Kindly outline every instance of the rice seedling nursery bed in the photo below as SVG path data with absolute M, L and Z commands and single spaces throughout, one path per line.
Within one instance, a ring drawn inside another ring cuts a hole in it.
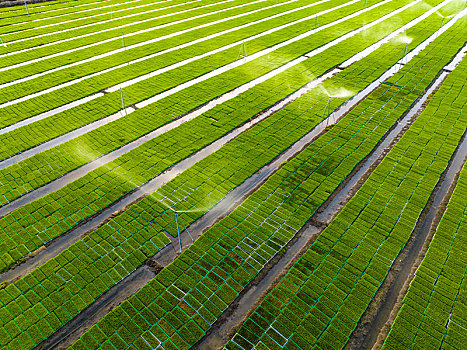
M 237 301 L 256 285 L 262 287 L 260 300 L 247 300 L 247 313 L 219 345 L 226 349 L 353 349 L 361 321 L 371 304 L 379 323 L 388 323 L 377 344 L 361 346 L 388 349 L 464 349 L 467 341 L 464 277 L 466 272 L 463 216 L 465 212 L 465 169 L 450 184 L 454 191 L 447 194 L 425 244 L 427 251 L 414 251 L 420 255 L 407 289 L 399 288 L 401 302 L 393 308 L 394 321 L 385 318 L 375 297 L 385 283 L 398 258 L 407 251 L 448 170 L 465 164 L 466 113 L 466 7 L 461 0 L 126 0 L 75 0 L 29 4 L 0 8 L 0 282 L 0 347 L 8 350 L 65 347 L 73 349 L 208 349 L 207 341 L 235 309 Z M 330 222 L 315 233 L 271 285 L 257 284 L 321 212 L 401 121 L 407 123 L 350 195 L 333 214 Z M 111 303 L 117 287 L 128 284 L 149 259 L 161 266 L 153 278 L 136 292 L 97 320 L 92 317 L 104 299 Z M 215 211 L 234 190 L 241 193 L 220 212 Z M 69 327 L 78 316 L 93 319 L 92 324 Z M 214 224 L 200 225 L 207 216 L 214 215 Z M 94 229 L 81 230 L 90 221 Z

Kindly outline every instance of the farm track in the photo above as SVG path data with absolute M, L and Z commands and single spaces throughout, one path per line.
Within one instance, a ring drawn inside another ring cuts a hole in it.
M 335 197 L 325 210 L 319 214 L 317 220 L 320 222 L 329 223 L 335 215 L 333 213 L 341 209 L 350 196 L 356 192 L 357 188 L 361 186 L 359 178 L 367 177 L 374 167 L 383 159 L 385 155 L 394 145 L 397 141 L 415 120 L 424 108 L 424 106 L 430 98 L 439 88 L 447 76 L 446 72 L 449 72 L 462 60 L 466 53 L 465 46 L 453 60 L 440 71 L 439 75 L 427 88 L 423 94 L 414 103 L 414 107 L 399 120 L 377 148 L 359 168 L 356 174 L 345 186 L 341 193 Z M 393 67 L 394 71 L 399 71 L 404 66 L 400 63 L 408 64 L 403 58 L 398 64 Z M 394 74 L 381 77 L 380 82 L 384 81 Z
M 88 308 L 73 319 L 66 325 L 56 333 L 34 348 L 38 350 L 55 349 L 65 349 L 69 347 L 87 330 L 101 319 L 111 310 L 136 292 L 153 278 L 155 274 L 148 265 L 143 265 L 117 284 Z
M 424 342 L 423 337 L 430 334 L 428 349 L 445 348 L 459 349 L 463 348 L 465 333 L 465 300 L 462 296 L 466 280 L 465 237 L 466 230 L 465 222 L 467 205 L 465 172 L 467 168 L 464 160 L 464 166 L 455 178 L 436 215 L 423 248 L 417 260 L 412 267 L 412 271 L 405 284 L 391 313 L 390 318 L 379 335 L 374 347 L 385 349 L 396 349 L 400 347 L 419 346 Z M 463 70 L 457 69 L 458 75 L 457 83 L 465 90 L 466 72 L 466 62 L 462 62 Z M 445 308 L 439 306 L 440 297 L 444 297 L 446 291 L 452 295 L 448 300 L 448 304 Z M 465 100 L 459 105 L 451 104 L 453 113 L 462 113 L 462 103 L 465 107 Z M 409 319 L 411 314 L 415 316 L 415 322 Z M 461 139 L 465 141 L 466 133 L 464 132 Z M 425 281 L 427 288 L 421 288 Z M 415 308 L 419 302 L 421 307 Z M 431 327 L 425 327 L 429 322 Z M 423 296 L 429 296 L 428 300 Z

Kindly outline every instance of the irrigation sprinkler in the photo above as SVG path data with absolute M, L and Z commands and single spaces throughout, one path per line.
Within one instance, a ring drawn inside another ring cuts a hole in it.
M 405 43 L 405 47 L 404 51 L 400 60 L 400 64 L 403 65 L 404 63 L 404 58 L 407 54 L 408 50 L 408 43 Z M 396 70 L 397 72 L 397 69 Z
M 326 121 L 326 126 L 328 126 L 329 119 L 328 121 L 328 119 L 330 115 L 331 111 L 332 96 L 331 98 L 329 95 L 328 101 L 323 112 L 323 120 L 327 114 Z
M 439 28 L 436 32 L 436 37 L 438 37 L 440 33 L 440 31 L 442 28 L 444 24 L 446 17 L 443 16 L 442 18 L 442 22 Z
M 183 225 L 184 229 L 189 235 L 192 241 L 194 241 L 194 240 L 191 234 L 188 230 L 186 226 L 180 218 L 179 220 L 179 212 L 171 208 L 167 208 L 174 213 L 174 217 L 172 221 L 170 234 L 173 235 L 173 228 L 175 223 L 179 243 L 180 253 L 182 252 L 181 235 L 181 234 L 180 227 L 179 222 Z
M 24 2 L 26 10 L 28 15 L 30 14 L 27 6 L 27 1 L 25 0 Z
M 221 8 L 219 8 L 218 15 L 218 20 L 220 20 L 221 14 Z
M 405 46 L 404 57 L 407 55 L 408 51 L 408 45 L 406 42 Z M 406 64 L 407 62 L 407 57 L 406 59 Z
M 122 108 L 125 112 L 125 115 L 127 115 L 126 105 L 125 102 L 124 97 L 123 90 L 120 86 L 121 100 L 122 104 Z
M 316 27 L 320 26 L 319 25 L 318 15 L 316 15 Z
M 246 59 L 247 55 L 247 53 L 244 41 L 243 41 L 239 51 L 239 53 L 237 57 L 237 59 L 240 57 Z

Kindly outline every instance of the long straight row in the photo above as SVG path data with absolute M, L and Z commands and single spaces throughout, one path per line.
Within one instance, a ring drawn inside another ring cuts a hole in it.
M 117 122 L 111 123 L 94 131 L 92 131 L 81 137 L 77 137 L 61 145 L 55 141 L 50 144 L 56 146 L 51 151 L 43 152 L 47 149 L 42 146 L 37 148 L 38 153 L 37 156 L 31 156 L 37 151 L 33 149 L 29 152 L 23 153 L 14 158 L 24 159 L 31 153 L 30 159 L 19 163 L 13 167 L 9 167 L 2 171 L 2 175 L 9 179 L 9 187 L 5 187 L 3 192 L 0 193 L 6 195 L 5 201 L 11 201 L 19 196 L 48 182 L 53 179 L 50 173 L 49 167 L 52 167 L 55 178 L 65 173 L 75 167 L 79 166 L 96 157 L 96 153 L 105 154 L 107 150 L 111 151 L 136 138 L 144 135 L 162 125 L 165 121 L 160 119 L 160 123 L 155 124 L 151 117 L 151 124 L 144 128 L 141 125 L 142 119 L 138 119 L 138 129 L 129 137 L 127 128 L 131 127 L 124 118 Z M 373 30 L 381 29 L 376 39 L 388 33 L 391 22 L 399 23 L 399 19 L 391 18 L 377 26 L 375 26 Z M 81 144 L 88 145 L 87 152 L 80 152 L 85 154 L 72 157 Z M 66 163 L 60 163 L 58 160 L 62 158 L 66 154 L 68 158 L 76 158 Z M 413 25 L 424 18 L 421 16 L 414 21 Z M 134 117 L 140 116 L 141 111 L 135 112 Z M 176 113 L 165 113 L 174 116 L 181 112 Z M 134 122 L 130 124 L 135 126 L 136 119 L 132 119 Z M 390 35 L 395 36 L 398 32 L 396 31 Z M 29 178 L 34 180 L 34 183 L 28 181 Z M 112 142 L 108 142 L 110 137 L 113 138 Z M 165 123 L 171 118 L 166 117 Z M 126 135 L 122 135 L 122 130 L 124 130 Z M 10 175 L 16 173 L 12 179 Z M 90 131 L 86 127 L 84 131 Z M 9 159 L 6 163 L 11 164 Z M 64 138 L 63 142 L 69 140 Z M 382 41 L 391 39 L 389 38 Z M 404 28 L 410 28 L 410 26 Z
M 1 201 L 6 204 L 28 192 L 43 185 L 73 169 L 84 164 L 100 155 L 113 150 L 146 134 L 159 127 L 180 112 L 172 110 L 165 113 L 166 117 L 155 124 L 152 115 L 148 116 L 151 123 L 143 127 L 140 111 L 135 112 L 130 124 L 128 120 L 124 118 L 79 137 L 75 136 L 70 141 L 66 142 L 69 138 L 65 138 L 59 143 L 52 141 L 49 146 L 45 145 L 24 153 L 4 162 L 6 166 L 10 164 L 17 158 L 26 160 L 2 170 L 2 175 L 8 182 L 8 186 L 4 186 L 0 195 L 7 196 Z M 388 21 L 399 23 L 399 19 L 393 18 L 373 28 L 378 31 L 378 38 L 388 32 L 389 25 Z M 407 29 L 422 20 L 424 16 L 420 16 L 409 25 L 398 30 Z M 383 43 L 396 35 L 397 31 L 381 41 Z M 64 163 L 58 161 L 63 158 L 68 160 Z M 192 86 L 199 89 L 199 84 Z M 84 132 L 90 131 L 86 126 Z M 178 95 L 184 95 L 182 90 Z M 168 99 L 167 103 L 174 100 Z M 52 146 L 51 150 L 45 151 Z M 219 76 L 221 80 L 224 75 Z M 436 7 L 431 11 L 435 12 Z M 128 133 L 129 129 L 133 131 Z
M 122 52 L 115 57 L 111 57 L 96 66 L 90 65 L 73 68 L 69 71 L 79 78 L 93 73 L 93 79 L 75 79 L 65 74 L 65 79 L 58 74 L 52 74 L 50 80 L 45 76 L 40 80 L 45 84 L 38 87 L 36 83 L 31 92 L 36 92 L 44 87 L 55 86 L 57 78 L 59 82 L 74 82 L 69 86 L 65 85 L 63 90 L 51 91 L 43 95 L 31 94 L 32 99 L 1 109 L 5 114 L 4 127 L 38 114 L 52 110 L 65 104 L 112 87 L 119 90 L 121 84 L 144 75 L 146 76 L 130 84 L 126 84 L 125 91 L 130 99 L 129 103 L 135 103 L 146 99 L 160 92 L 235 61 L 239 59 L 239 51 L 244 40 L 249 56 L 265 54 L 267 48 L 276 49 L 291 43 L 305 40 L 310 36 L 322 42 L 322 35 L 330 32 L 333 25 L 338 26 L 360 8 L 355 1 L 349 3 L 339 0 L 340 5 L 334 6 L 326 2 L 309 8 L 312 12 L 304 16 L 304 13 L 296 12 L 290 19 L 280 16 L 269 20 L 270 15 L 264 18 L 262 12 L 246 18 L 252 22 L 252 26 L 242 17 L 241 21 L 227 22 L 218 27 L 200 28 L 194 37 L 181 35 L 176 38 L 167 38 L 157 45 L 150 45 L 152 48 L 142 47 L 134 50 L 126 51 L 119 46 Z M 86 118 L 80 126 L 118 111 L 121 107 L 120 90 L 104 96 L 100 95 L 95 96 L 101 98 L 86 104 L 93 107 L 111 102 L 117 103 L 117 108 L 111 109 L 105 114 L 99 113 L 91 119 Z M 156 79 L 167 84 L 167 88 L 162 90 L 158 86 L 142 95 L 142 87 L 153 84 Z M 71 118 L 74 109 L 83 112 L 83 108 L 76 108 L 69 110 L 65 113 L 45 119 L 49 121 L 61 116 Z M 315 24 L 312 14 L 321 13 L 322 27 L 314 30 Z M 234 29 L 239 25 L 246 23 L 246 27 L 224 33 L 224 29 Z M 25 96 L 21 89 L 13 89 L 10 93 Z M 176 79 L 172 77 L 174 71 L 183 76 Z M 108 71 L 104 69 L 115 66 L 119 69 Z M 133 64 L 121 66 L 131 60 L 136 60 Z M 88 53 L 94 60 L 95 51 Z M 215 37 L 218 32 L 224 35 Z M 12 100 L 13 95 L 4 101 Z M 95 75 L 102 70 L 104 74 Z M 307 19 L 302 23 L 296 21 Z M 22 115 L 17 109 L 21 107 Z M 178 48 L 176 52 L 172 52 L 174 48 Z M 363 11 L 362 16 L 369 12 Z M 351 23 L 350 17 L 346 23 Z M 27 134 L 27 129 L 21 129 Z M 167 33 L 159 32 L 162 36 Z M 202 59 L 209 60 L 208 64 Z M 310 25 L 304 28 L 305 23 Z M 130 55 L 134 52 L 134 58 Z
M 100 12 L 101 14 L 84 13 L 78 12 L 65 16 L 47 16 L 42 20 L 40 19 L 28 21 L 21 21 L 0 27 L 0 35 L 11 35 L 15 36 L 26 37 L 48 32 L 50 27 L 54 27 L 59 30 L 69 29 L 103 21 L 114 20 L 113 11 L 108 8 L 99 6 L 101 4 L 97 4 L 95 12 Z M 184 4 L 186 1 L 175 0 L 163 1 L 152 2 L 148 0 L 140 0 L 136 1 L 128 1 L 121 4 L 120 8 L 117 2 L 115 5 L 116 9 L 115 19 L 130 15 L 136 15 L 147 6 L 162 8 L 173 6 L 175 4 Z M 15 18 L 5 19 L 5 23 L 17 21 Z M 190 0 L 189 3 L 199 3 L 200 0 Z
M 138 18 L 134 45 L 127 51 L 136 55 L 113 63 L 113 56 L 124 49 L 108 46 L 89 58 L 90 71 L 85 67 L 86 57 L 65 65 L 59 61 L 92 43 L 86 32 L 102 20 L 102 34 L 110 34 L 114 19 L 105 19 L 105 11 L 120 3 L 114 0 L 80 8 L 36 23 L 41 41 L 78 26 L 84 33 L 82 47 L 73 40 L 60 42 L 48 65 L 39 54 L 36 67 L 6 84 L 29 92 L 8 97 L 19 102 L 0 109 L 8 114 L 27 105 L 28 98 L 43 106 L 47 98 L 93 82 L 94 95 L 79 90 L 70 105 L 64 100 L 31 111 L 5 122 L 0 153 L 1 194 L 6 198 L 0 211 L 0 271 L 15 278 L 0 288 L 0 347 L 8 349 L 33 349 L 62 335 L 68 322 L 79 320 L 139 272 L 146 260 L 165 250 L 177 234 L 172 224 L 189 226 L 216 206 L 229 192 L 255 180 L 254 193 L 192 243 L 188 248 L 143 288 L 91 328 L 72 346 L 77 349 L 138 348 L 186 349 L 196 344 L 237 297 L 249 288 L 251 282 L 290 241 L 310 218 L 375 148 L 462 46 L 466 31 L 453 0 L 429 0 L 430 8 L 421 0 L 340 1 L 291 0 L 272 5 L 260 0 L 246 1 L 232 0 L 152 3 L 146 0 L 124 2 L 114 15 L 123 17 L 122 27 Z M 450 155 L 466 125 L 463 115 L 448 113 L 443 120 L 426 116 L 426 110 L 397 144 L 334 223 L 339 229 L 348 213 L 357 217 L 342 234 L 346 245 L 355 236 L 353 228 L 366 239 L 353 250 L 332 250 L 322 269 L 319 261 L 315 259 L 320 288 L 333 281 L 323 277 L 340 261 L 353 274 L 381 236 L 361 232 L 367 221 L 382 226 L 395 210 L 383 208 L 384 215 L 370 218 L 379 197 L 395 207 L 404 196 L 412 197 L 408 188 L 415 183 L 417 199 L 403 207 L 396 237 L 401 238 L 413 213 L 424 206 L 442 164 Z M 323 306 L 332 298 L 354 298 L 367 283 L 378 284 L 365 275 L 356 289 L 336 285 L 323 299 L 316 297 L 318 308 L 335 327 L 330 330 L 321 314 L 311 310 L 323 331 L 300 338 L 293 334 L 316 331 L 305 325 L 296 332 L 293 319 L 279 331 L 263 322 L 265 335 L 257 328 L 255 342 L 239 335 L 243 347 L 279 348 L 283 345 L 342 347 L 357 321 L 355 313 L 344 329 L 339 318 Z M 370 85 L 376 90 L 326 132 L 293 152 L 294 157 L 261 183 L 253 178 L 273 161 L 319 132 L 324 118 L 330 119 L 331 111 Z M 34 267 L 34 252 L 52 241 L 59 244 L 53 259 L 41 258 L 33 271 L 13 266 L 30 257 Z M 317 241 L 314 253 L 329 250 L 338 231 L 327 228 Z M 17 25 L 18 45 L 34 31 L 34 20 Z M 397 255 L 395 245 L 403 245 L 403 239 L 392 241 L 375 249 Z M 294 299 L 290 314 L 300 315 L 294 308 L 316 307 L 311 301 Z M 350 300 L 339 312 L 347 314 L 365 306 Z M 355 211 L 361 197 L 373 191 L 379 191 L 367 201 L 362 212 Z M 162 12 L 157 32 L 147 25 L 160 8 Z M 413 159 L 420 169 L 426 162 L 429 177 L 406 165 Z M 432 24 L 440 13 L 452 16 L 439 27 Z M 96 229 L 76 235 L 92 218 Z M 212 10 L 226 5 L 228 20 Z M 167 45 L 158 49 L 144 54 L 144 45 Z M 379 190 L 397 187 L 394 198 Z M 124 210 L 117 216 L 105 215 L 118 207 Z M 408 176 L 397 184 L 403 166 Z M 462 91 L 452 87 L 454 101 Z M 127 73 L 111 80 L 111 72 Z M 428 151 L 411 156 L 426 145 Z M 452 130 L 436 129 L 443 123 Z M 159 33 L 153 42 L 148 33 Z M 179 23 L 171 14 L 181 14 Z M 238 347 L 236 338 L 228 346 Z M 72 74 L 78 79 L 60 78 Z M 165 25 L 171 32 L 162 33 Z
M 104 244 L 102 238 L 97 240 L 98 247 L 95 243 L 89 245 L 96 250 L 91 250 L 79 244 L 56 260 L 53 261 L 38 272 L 39 270 L 25 278 L 26 284 L 19 282 L 16 284 L 21 287 L 25 294 L 27 293 L 31 301 L 38 300 L 34 297 L 39 291 L 47 306 L 46 309 L 54 312 L 47 316 L 44 314 L 44 310 L 40 311 L 43 318 L 35 325 L 30 325 L 29 323 L 25 323 L 23 319 L 17 319 L 14 316 L 8 323 L 9 334 L 15 334 L 16 330 L 13 326 L 17 325 L 23 329 L 22 327 L 26 327 L 30 328 L 20 340 L 26 344 L 34 344 L 41 340 L 40 334 L 46 334 L 52 330 L 55 329 L 65 322 L 77 312 L 87 305 L 104 290 L 107 288 L 106 283 L 111 285 L 115 283 L 139 264 L 145 259 L 145 255 L 150 255 L 157 251 L 161 246 L 167 242 L 163 235 L 159 235 L 156 241 L 154 241 L 153 230 L 148 229 L 144 235 L 138 234 L 134 237 L 128 233 L 130 236 L 126 237 L 122 242 L 125 248 L 123 249 L 118 243 L 119 248 L 115 250 L 106 244 Z M 82 271 L 94 271 L 94 274 L 103 278 L 102 272 L 105 271 L 109 273 L 105 283 L 101 278 L 95 285 L 96 287 L 90 296 L 90 292 L 83 288 L 83 279 L 89 282 L 91 277 L 88 273 L 86 276 L 82 276 L 71 266 L 78 264 L 80 265 L 89 261 L 89 260 L 85 258 L 74 259 L 71 261 L 67 261 L 70 257 L 69 253 L 73 251 L 76 256 L 76 248 L 82 247 L 88 257 L 92 256 L 97 259 L 99 255 L 106 257 L 106 263 L 102 261 L 103 265 L 100 264 L 99 272 L 92 269 L 82 268 Z M 70 296 L 63 287 L 58 287 L 60 285 L 60 279 L 55 278 L 58 276 L 63 276 L 59 278 L 66 278 L 62 281 L 69 280 L 74 282 L 73 287 L 71 284 L 66 285 L 74 290 L 70 291 L 75 298 L 73 300 Z M 145 249 L 141 253 L 131 253 L 131 250 L 135 249 L 147 239 L 152 239 L 151 242 L 144 243 Z M 6 320 L 9 312 L 11 315 L 11 310 L 15 310 L 14 305 L 10 303 L 10 307 L 5 308 L 4 311 L 8 310 L 8 314 L 3 314 Z M 41 283 L 37 283 L 34 285 L 34 281 L 40 281 L 38 280 L 44 281 L 44 283 L 48 288 L 49 292 L 45 292 Z M 7 292 L 10 296 L 15 294 L 13 285 L 7 287 Z M 128 232 L 135 233 L 135 229 L 142 228 L 134 222 L 132 223 L 133 229 Z M 32 284 L 38 289 L 36 293 L 36 289 L 28 291 L 23 289 Z M 392 50 L 391 51 L 396 61 L 399 57 L 399 52 Z M 27 304 L 24 304 L 24 299 L 20 298 L 22 307 L 27 308 Z M 128 256 L 125 260 L 125 265 L 118 263 L 121 262 L 124 256 Z M 105 230 L 99 231 L 99 235 L 103 235 L 103 232 L 108 232 L 108 227 Z M 264 95 L 264 87 L 262 91 L 258 91 L 258 96 Z M 37 303 L 33 307 L 31 303 L 30 308 L 41 308 Z M 49 300 L 48 293 L 50 293 L 50 298 L 54 297 L 51 304 Z M 61 293 L 65 293 L 63 298 L 57 298 Z M 29 312 L 28 313 L 32 320 L 34 319 L 33 315 Z M 153 223 L 148 223 L 147 227 L 152 227 Z M 60 266 L 60 272 L 54 269 Z M 40 274 L 44 274 L 47 278 L 42 278 Z M 27 337 L 28 334 L 32 337 L 33 341 Z M 53 293 L 49 288 L 56 289 Z M 6 294 L 4 300 L 9 300 Z M 273 91 L 272 94 L 276 95 L 277 91 Z M 102 253 L 106 250 L 109 255 Z M 328 86 L 329 90 L 332 90 L 332 86 Z M 67 256 L 66 261 L 61 258 Z M 47 328 L 45 322 L 48 322 L 49 326 Z M 37 326 L 41 330 L 37 333 Z M 214 114 L 211 116 L 215 117 L 219 114 Z M 323 103 L 319 109 L 324 107 Z M 319 99 L 323 99 L 322 94 Z M 74 303 L 69 303 L 70 299 Z M 15 340 L 12 340 L 15 344 L 17 344 Z M 116 244 L 117 240 L 112 242 Z M 65 302 L 66 306 L 61 304 Z M 146 234 L 146 238 L 142 237 Z M 72 277 L 75 273 L 76 277 Z M 108 234 L 103 236 L 107 237 Z M 360 73 L 356 73 L 358 76 Z M 79 260 L 82 263 L 78 263 Z M 35 277 L 32 280 L 31 277 Z M 254 99 L 252 102 L 255 103 Z
M 214 322 L 270 259 L 293 237 L 296 232 L 375 145 L 400 114 L 396 111 L 392 117 L 393 121 L 380 122 L 377 116 L 368 119 L 374 126 L 366 125 L 374 132 L 368 137 L 368 129 L 357 126 L 361 120 L 365 125 L 361 114 L 346 117 L 330 131 L 313 143 L 274 175 L 239 207 L 200 237 L 171 264 L 157 275 L 155 279 L 127 301 L 113 311 L 82 337 L 74 348 L 104 348 L 112 343 L 116 348 L 133 346 L 139 349 L 154 348 L 161 344 L 167 349 L 186 349 L 198 341 Z M 356 138 L 349 135 L 349 130 L 345 125 L 351 126 L 359 137 L 362 144 L 354 153 Z M 402 104 L 386 100 L 384 95 L 379 107 L 389 104 L 394 108 L 407 108 Z M 408 92 L 410 88 L 424 90 L 415 82 L 409 82 L 404 91 Z M 342 147 L 337 147 L 339 154 L 335 154 L 337 139 L 343 141 Z M 423 82 L 429 72 L 429 67 L 420 76 Z M 428 63 L 431 57 L 422 58 Z M 349 139 L 349 144 L 345 145 L 345 139 Z M 350 156 L 345 156 L 342 152 L 348 152 Z M 337 128 L 341 124 L 344 129 Z M 452 52 L 458 51 L 453 47 Z
M 215 2 L 211 1 L 199 7 L 193 5 L 188 9 L 172 8 L 165 10 L 165 14 L 148 16 L 138 15 L 149 18 L 133 21 L 128 20 L 127 24 L 115 27 L 112 23 L 106 28 L 95 32 L 88 28 L 88 33 L 68 38 L 66 34 L 59 36 L 60 40 L 50 42 L 52 34 L 44 34 L 38 37 L 37 41 L 44 41 L 43 45 L 36 47 L 13 50 L 2 57 L 0 71 L 8 70 L 11 74 L 6 74 L 1 82 L 5 83 L 13 80 L 22 71 L 15 68 L 23 67 L 25 76 L 44 71 L 64 65 L 68 65 L 90 57 L 89 52 L 94 50 L 96 54 L 106 53 L 111 54 L 117 49 L 121 49 L 124 43 L 129 50 L 136 44 L 145 45 L 158 41 L 156 40 L 145 43 L 149 37 L 155 39 L 162 28 L 172 28 L 184 23 L 199 24 L 208 23 L 212 24 L 219 21 L 219 9 L 214 7 L 223 5 L 225 9 L 221 12 L 228 14 L 240 10 L 261 10 L 264 6 L 264 0 L 255 0 L 241 3 L 233 0 L 225 0 L 221 2 Z M 12 49 L 16 46 L 25 46 L 23 42 L 14 41 L 6 44 Z M 50 67 L 45 66 L 44 60 L 50 61 Z M 271 5 L 280 9 L 281 5 Z M 126 40 L 121 41 L 123 33 Z M 32 64 L 37 65 L 36 70 L 32 65 Z M 217 18 L 213 18 L 217 13 Z
M 465 246 L 467 231 L 466 211 L 467 207 L 467 166 L 464 164 L 454 191 L 432 240 L 428 250 L 412 281 L 382 350 L 397 349 L 420 348 L 429 350 L 434 349 L 462 349 L 467 342 L 466 277 L 467 258 L 465 252 Z M 466 106 L 466 98 L 467 64 L 463 63 L 457 70 L 457 81 L 453 82 L 452 89 L 444 88 L 445 97 L 435 113 L 442 115 L 448 114 L 459 115 Z M 457 97 L 453 91 L 462 91 Z
M 182 177 L 178 177 L 163 187 L 158 192 L 131 208 L 68 249 L 57 257 L 15 284 L 23 293 L 31 298 L 39 293 L 49 313 L 41 316 L 54 328 L 58 325 L 56 317 L 63 323 L 83 309 L 102 293 L 129 273 L 169 241 L 162 235 L 153 236 L 155 231 L 169 231 L 170 224 L 173 219 L 173 210 L 184 211 L 180 218 L 181 223 L 188 225 L 205 212 L 228 191 L 270 160 L 274 152 L 265 152 L 271 144 L 269 138 L 275 139 L 279 149 L 274 153 L 278 154 L 288 145 L 284 142 L 293 142 L 313 127 L 320 116 L 315 114 L 315 109 L 322 110 L 325 104 L 314 105 L 312 109 L 300 106 L 323 101 L 322 89 L 316 89 L 274 116 L 265 124 L 260 124 L 249 132 L 190 169 Z M 361 62 L 351 75 L 333 83 L 340 85 L 365 73 L 365 67 L 370 62 Z M 251 108 L 260 101 L 250 93 L 241 98 L 244 103 L 253 102 L 245 108 Z M 237 156 L 231 165 L 229 174 L 223 167 L 222 158 L 231 158 L 232 153 Z M 55 307 L 48 300 L 57 291 L 64 299 L 54 299 Z M 48 328 L 44 320 L 36 324 L 43 334 Z M 397 60 L 400 54 L 399 49 L 389 53 Z M 30 333 L 36 335 L 33 339 L 37 341 L 37 329 L 33 327 Z M 261 145 L 265 149 L 263 154 L 254 149 Z M 296 132 L 291 133 L 290 125 L 296 125 Z M 261 97 L 265 91 L 259 90 L 255 96 Z M 378 63 L 376 53 L 371 60 Z M 55 276 L 67 276 L 63 281 Z M 13 291 L 8 286 L 7 290 L 10 296 Z M 332 90 L 333 85 L 329 84 L 326 89 Z M 221 110 L 212 116 L 219 117 Z M 86 291 L 92 291 L 91 298 Z M 387 68 L 380 67 L 380 72 Z M 282 90 L 284 85 L 278 85 Z M 87 271 L 91 274 L 77 271 Z
M 236 114 L 235 118 L 227 114 L 222 118 L 217 119 L 203 118 L 194 120 L 155 138 L 111 162 L 91 172 L 61 189 L 15 211 L 0 219 L 3 231 L 0 235 L 3 242 L 3 269 L 18 261 L 48 241 L 60 235 L 106 207 L 111 203 L 157 175 L 173 164 L 192 154 L 246 121 L 252 114 Z M 279 94 L 266 94 L 267 98 L 273 97 L 276 101 L 309 81 L 309 77 L 302 74 L 290 73 L 295 70 L 302 71 L 304 63 L 309 61 L 314 70 L 323 73 L 330 67 L 323 65 L 323 54 L 305 60 L 282 74 L 290 85 Z M 358 44 L 360 36 L 347 39 L 347 46 L 342 42 L 342 52 L 346 57 L 334 56 L 336 66 L 354 54 L 352 50 L 366 44 L 364 40 Z M 263 83 L 266 91 L 270 90 L 267 86 L 275 86 L 271 79 Z M 230 108 L 241 110 L 241 104 L 234 103 Z M 193 91 L 193 96 L 197 96 L 199 104 L 200 91 Z M 164 145 L 166 152 L 154 151 Z M 333 54 L 326 54 L 331 64 Z M 256 106 L 254 110 L 260 112 L 263 107 Z M 235 79 L 241 79 L 238 71 Z M 348 46 L 349 41 L 354 44 Z M 128 132 L 124 127 L 120 129 Z M 265 61 L 258 62 L 263 65 Z
M 86 11 L 86 9 L 91 9 L 96 6 L 103 7 L 110 4 L 119 4 L 121 0 L 84 0 L 80 1 L 72 0 L 67 1 L 48 1 L 40 3 L 28 4 L 28 12 L 25 7 L 19 6 L 7 6 L 0 9 L 0 18 L 9 18 L 16 17 L 16 22 L 21 22 L 33 20 L 37 20 L 42 18 L 56 17 L 68 13 L 79 11 Z M 45 14 L 45 16 L 38 16 L 41 14 Z
M 389 270 L 410 237 L 421 213 L 466 130 L 467 118 L 460 112 L 465 103 L 462 93 L 465 89 L 465 69 L 467 62 L 462 62 L 447 79 L 423 112 L 370 176 L 363 186 L 300 259 L 254 311 L 228 345 L 227 349 L 278 349 L 284 347 L 291 348 L 343 348 L 366 308 L 383 282 Z M 397 339 L 393 338 L 389 348 L 408 349 L 413 347 L 405 324 L 397 328 L 402 335 Z M 418 348 L 429 349 L 441 348 L 441 340 L 435 346 L 426 344 L 427 337 L 421 336 Z M 418 295 L 414 293 L 413 300 L 420 304 Z M 390 79 L 390 83 L 399 84 L 401 80 Z M 427 324 L 428 330 L 434 324 L 442 326 L 437 322 Z M 465 271 L 458 275 L 462 280 Z

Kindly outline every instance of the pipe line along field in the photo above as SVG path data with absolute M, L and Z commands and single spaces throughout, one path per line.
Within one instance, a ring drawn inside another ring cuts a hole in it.
M 276 350 L 283 349 L 352 350 L 467 350 L 467 101 L 467 2 L 463 0 L 52 0 L 0 1 L 0 349 L 145 350 Z

